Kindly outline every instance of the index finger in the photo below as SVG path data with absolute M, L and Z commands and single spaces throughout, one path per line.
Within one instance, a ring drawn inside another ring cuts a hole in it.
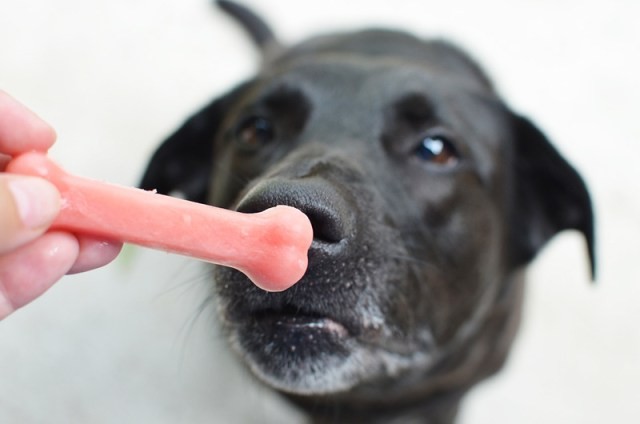
M 56 138 L 56 134 L 52 127 L 40 118 L 33 112 L 6 93 L 0 90 L 0 153 L 12 156 L 21 153 L 33 150 L 45 152 L 52 146 Z

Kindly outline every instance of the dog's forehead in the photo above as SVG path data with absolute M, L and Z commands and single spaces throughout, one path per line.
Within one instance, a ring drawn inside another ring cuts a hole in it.
M 372 58 L 346 54 L 330 54 L 305 56 L 267 70 L 258 78 L 257 87 L 248 101 L 269 104 L 281 94 L 286 98 L 306 99 L 311 111 L 304 133 L 305 139 L 357 149 L 377 143 L 393 129 L 404 100 L 418 98 L 428 105 L 433 120 L 403 141 L 396 133 L 392 138 L 398 142 L 415 142 L 421 134 L 434 126 L 446 128 L 448 133 L 453 134 L 458 146 L 471 161 L 481 178 L 493 186 L 499 178 L 511 138 L 507 116 L 501 100 L 477 81 L 444 74 L 428 65 L 385 58 Z M 300 107 L 283 101 L 291 108 Z M 292 91 L 301 96 L 291 96 Z
M 326 52 L 310 55 L 303 55 L 280 62 L 262 70 L 256 82 L 255 98 L 272 96 L 280 91 L 297 90 L 305 94 L 318 108 L 323 105 L 338 106 L 343 102 L 351 105 L 368 106 L 374 108 L 386 106 L 404 97 L 419 93 L 436 104 L 442 104 L 466 97 L 497 99 L 492 89 L 485 85 L 483 80 L 466 73 L 445 72 L 438 62 L 414 61 L 392 56 L 364 56 L 348 52 Z
M 316 50 L 314 54 L 298 54 L 263 70 L 258 79 L 257 89 L 251 99 L 256 100 L 277 96 L 281 92 L 299 91 L 312 105 L 315 117 L 324 117 L 335 120 L 343 116 L 349 116 L 348 124 L 361 129 L 369 127 L 372 131 L 380 131 L 374 125 L 383 125 L 380 115 L 391 111 L 405 99 L 420 97 L 430 106 L 435 119 L 465 135 L 474 134 L 474 140 L 494 150 L 508 137 L 504 132 L 505 116 L 502 102 L 490 87 L 474 74 L 443 72 L 441 65 L 422 60 L 410 60 L 389 55 L 364 55 L 347 51 L 328 50 L 320 52 Z
M 423 93 L 437 103 L 445 103 L 453 98 L 471 94 L 483 97 L 496 98 L 492 84 L 479 66 L 465 53 L 449 43 L 439 40 L 424 40 L 403 32 L 388 30 L 367 30 L 356 32 L 315 37 L 283 51 L 266 63 L 259 76 L 263 91 L 277 90 L 279 86 L 294 86 L 305 91 L 321 104 L 337 106 L 341 99 L 351 100 L 353 104 L 379 106 L 411 92 Z
M 493 91 L 492 83 L 477 63 L 459 48 L 443 40 L 424 40 L 404 32 L 384 29 L 372 29 L 355 32 L 319 36 L 309 39 L 281 52 L 274 62 L 275 66 L 289 66 L 299 62 L 340 60 L 364 63 L 394 64 L 400 67 L 415 66 L 428 68 L 432 74 L 439 74 L 443 77 L 455 78 L 470 84 L 475 84 L 478 88 L 489 92 Z

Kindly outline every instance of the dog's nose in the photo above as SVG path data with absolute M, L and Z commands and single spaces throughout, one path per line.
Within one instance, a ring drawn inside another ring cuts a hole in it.
M 239 202 L 236 209 L 241 212 L 248 213 L 255 213 L 279 205 L 285 205 L 297 208 L 307 215 L 311 222 L 314 234 L 312 249 L 329 250 L 331 251 L 346 244 L 348 239 L 352 237 L 354 232 L 353 213 L 352 209 L 348 207 L 348 203 L 338 191 L 327 182 L 313 179 L 296 180 L 274 179 L 269 179 L 260 182 L 250 190 Z

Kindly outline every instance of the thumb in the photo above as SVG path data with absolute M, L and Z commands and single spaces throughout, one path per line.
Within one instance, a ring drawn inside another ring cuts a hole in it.
M 41 178 L 35 177 L 20 176 L 11 174 L 0 174 L 0 254 L 10 251 L 38 237 L 46 231 L 59 212 L 60 206 L 60 195 L 57 189 L 49 182 Z

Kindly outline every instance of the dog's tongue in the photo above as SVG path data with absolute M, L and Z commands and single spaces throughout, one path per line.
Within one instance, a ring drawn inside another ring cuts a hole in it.
M 7 166 L 7 172 L 39 176 L 51 181 L 60 191 L 64 204 L 52 228 L 126 242 L 193 257 L 237 269 L 245 274 L 258 286 L 267 291 L 283 291 L 301 279 L 307 268 L 307 253 L 313 238 L 312 226 L 307 216 L 297 209 L 286 206 L 279 206 L 254 214 L 245 214 L 157 194 L 152 192 L 104 183 L 70 175 L 52 162 L 42 153 L 30 152 L 17 157 Z

